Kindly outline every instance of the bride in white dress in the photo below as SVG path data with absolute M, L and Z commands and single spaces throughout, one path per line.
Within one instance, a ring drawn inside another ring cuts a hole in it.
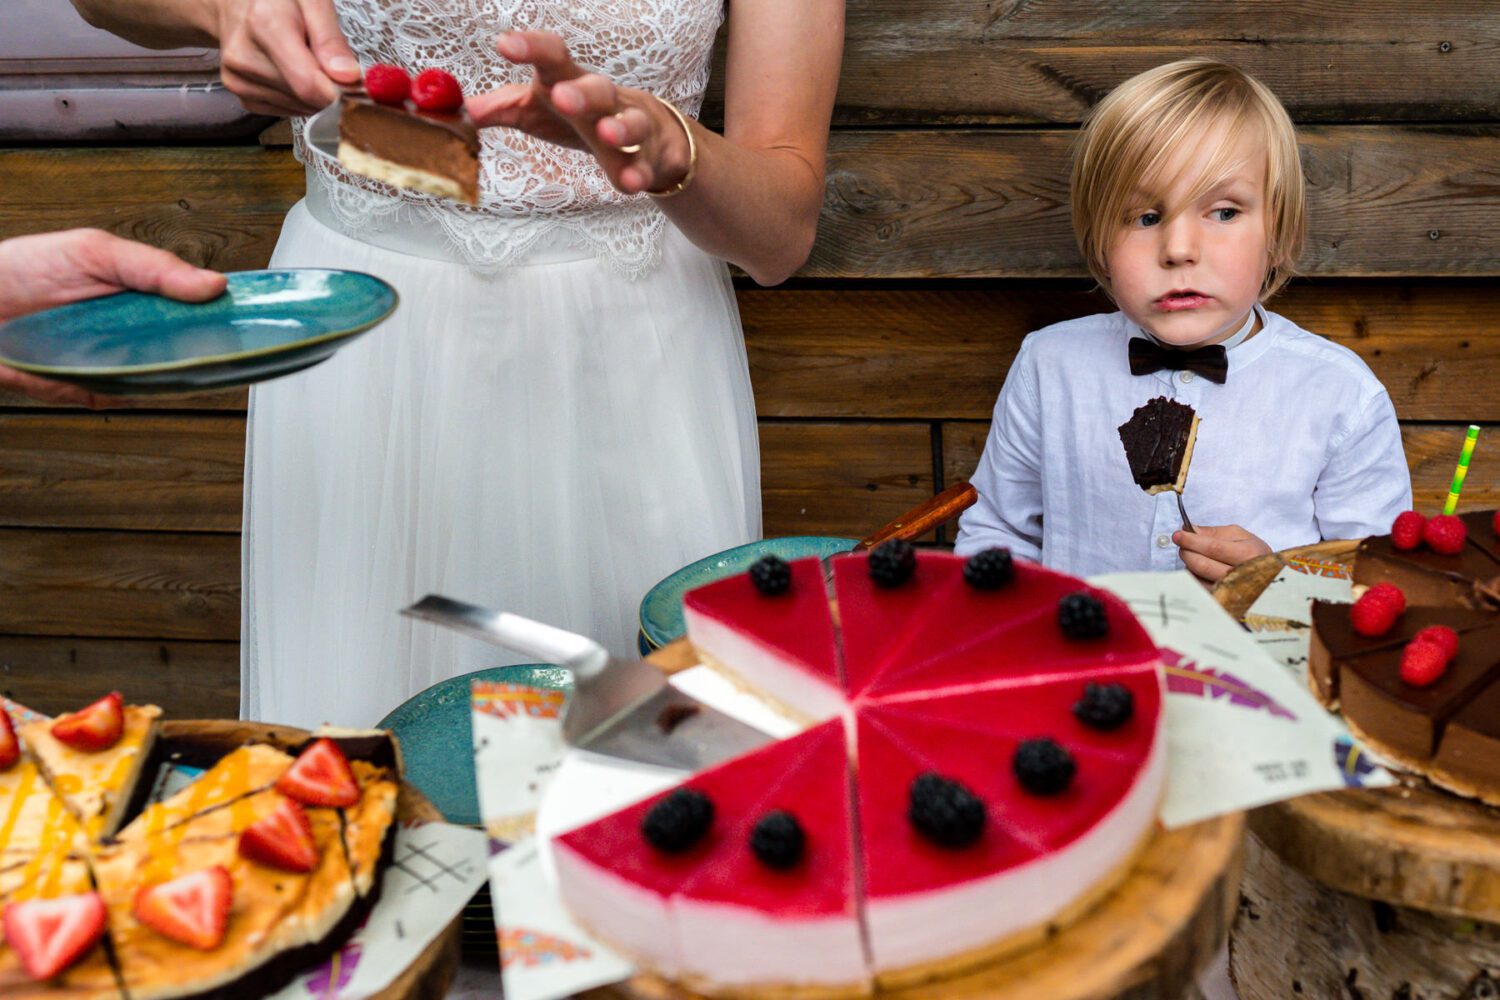
M 725 136 L 697 126 L 714 36 L 725 14 L 717 0 L 338 0 L 335 22 L 325 0 L 217 0 L 217 17 L 194 25 L 188 0 L 74 0 L 91 20 L 152 45 L 223 43 L 224 80 L 253 110 L 306 114 L 356 78 L 343 37 L 360 63 L 446 68 L 464 88 L 482 135 L 481 204 L 475 208 L 394 190 L 308 161 L 308 196 L 289 212 L 271 265 L 361 269 L 390 281 L 402 298 L 395 316 L 318 367 L 252 390 L 246 464 L 243 566 L 242 714 L 275 723 L 369 725 L 408 697 L 444 678 L 512 661 L 503 651 L 399 616 L 398 609 L 430 591 L 506 609 L 595 636 L 621 654 L 633 648 L 638 600 L 652 583 L 684 563 L 760 535 L 759 456 L 745 350 L 725 259 L 765 284 L 783 280 L 806 259 L 821 202 L 824 149 L 842 39 L 842 0 L 735 0 L 730 9 Z

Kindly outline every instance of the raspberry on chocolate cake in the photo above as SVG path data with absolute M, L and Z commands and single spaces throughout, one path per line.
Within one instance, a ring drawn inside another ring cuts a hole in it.
M 365 92 L 345 94 L 341 99 L 338 156 L 340 163 L 352 172 L 389 184 L 473 204 L 478 202 L 479 144 L 477 130 L 462 105 L 462 95 L 454 78 L 439 70 L 425 70 L 410 84 L 400 68 L 380 65 L 367 71 Z

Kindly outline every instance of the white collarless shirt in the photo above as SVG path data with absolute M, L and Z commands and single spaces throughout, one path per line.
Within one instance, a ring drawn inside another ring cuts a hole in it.
M 1176 496 L 1171 490 L 1150 496 L 1133 482 L 1117 430 L 1139 406 L 1160 395 L 1191 406 L 1201 419 L 1183 494 L 1184 507 L 1196 526 L 1241 525 L 1277 550 L 1318 541 L 1386 533 L 1396 515 L 1411 506 L 1410 480 L 1395 410 L 1385 389 L 1356 354 L 1257 306 L 1264 327 L 1255 336 L 1230 338 L 1227 381 L 1223 386 L 1188 371 L 1130 375 L 1127 341 L 1144 333 L 1121 313 L 1099 314 L 1057 324 L 1027 335 L 1000 392 L 984 452 L 972 479 L 980 500 L 962 516 L 955 550 L 964 556 L 991 546 L 1009 546 L 1014 554 L 1075 575 L 1184 568 L 1171 534 L 1182 526 Z

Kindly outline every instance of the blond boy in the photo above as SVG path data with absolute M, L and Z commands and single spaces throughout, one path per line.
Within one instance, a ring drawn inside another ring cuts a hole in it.
M 980 501 L 962 517 L 956 550 L 964 555 L 995 545 L 1073 573 L 1187 568 L 1210 582 L 1253 555 L 1325 539 L 1387 532 L 1396 514 L 1411 506 L 1410 483 L 1394 409 L 1386 391 L 1358 356 L 1263 308 L 1292 273 L 1305 234 L 1303 181 L 1294 129 L 1280 102 L 1265 87 L 1236 68 L 1206 59 L 1188 59 L 1151 70 L 1123 83 L 1096 108 L 1078 138 L 1072 179 L 1074 232 L 1092 274 L 1120 310 L 1056 324 L 1027 336 L 1000 392 L 984 453 L 973 478 Z M 1191 405 L 1201 419 L 1183 500 L 1198 531 L 1184 532 L 1175 493 L 1148 494 L 1133 483 L 1116 429 L 1138 406 L 1160 395 Z M 1144 343 L 1133 363 L 1130 340 Z

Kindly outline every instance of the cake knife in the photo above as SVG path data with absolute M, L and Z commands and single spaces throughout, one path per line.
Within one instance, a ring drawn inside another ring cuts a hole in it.
M 643 661 L 614 658 L 592 639 L 510 613 L 498 612 L 436 595 L 429 595 L 400 613 L 449 627 L 470 636 L 565 667 L 574 675 L 574 686 L 562 712 L 562 737 L 572 746 L 596 753 L 679 770 L 697 771 L 768 743 L 773 737 L 706 705 L 669 684 L 663 671 Z

